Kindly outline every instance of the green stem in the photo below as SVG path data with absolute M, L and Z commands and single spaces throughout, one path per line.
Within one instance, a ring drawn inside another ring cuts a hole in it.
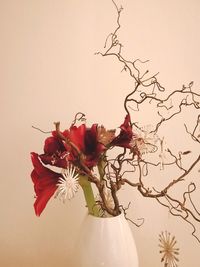
M 90 180 L 89 182 L 87 176 L 79 176 L 79 183 L 83 190 L 85 199 L 89 214 L 99 217 L 99 208 L 96 204 L 96 203 L 92 187 Z

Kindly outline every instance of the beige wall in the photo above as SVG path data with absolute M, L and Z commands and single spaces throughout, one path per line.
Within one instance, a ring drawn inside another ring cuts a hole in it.
M 32 168 L 29 156 L 30 151 L 42 152 L 43 134 L 31 128 L 32 124 L 45 130 L 51 130 L 54 121 L 61 121 L 63 127 L 68 127 L 77 111 L 85 112 L 89 123 L 97 122 L 111 128 L 119 126 L 124 117 L 123 98 L 130 89 L 131 84 L 126 75 L 121 73 L 121 66 L 111 58 L 104 59 L 93 54 L 103 48 L 105 37 L 114 29 L 116 12 L 110 0 L 0 0 L 0 90 L 1 142 L 0 164 L 1 168 L 0 192 L 0 267 L 41 267 L 70 266 L 68 258 L 85 211 L 81 191 L 74 199 L 64 205 L 57 200 L 52 200 L 40 218 L 36 218 L 32 207 L 34 194 L 30 174 Z M 196 88 L 200 88 L 200 59 L 199 55 L 200 39 L 200 2 L 196 0 L 171 0 L 167 1 L 157 0 L 118 1 L 123 7 L 121 40 L 124 44 L 126 57 L 131 58 L 151 59 L 150 69 L 154 72 L 160 71 L 160 79 L 170 90 L 180 88 L 182 84 L 194 80 Z M 181 249 L 180 267 L 198 267 L 199 245 L 191 236 L 191 227 L 169 217 L 167 212 L 151 201 L 141 199 L 130 191 L 122 197 L 128 202 L 132 194 L 133 203 L 129 213 L 134 217 L 146 217 L 145 225 L 139 229 L 131 226 L 135 235 L 142 267 L 152 266 L 157 267 L 161 266 L 158 250 L 158 233 L 166 229 L 176 235 Z M 175 135 L 172 130 L 168 129 L 174 139 Z

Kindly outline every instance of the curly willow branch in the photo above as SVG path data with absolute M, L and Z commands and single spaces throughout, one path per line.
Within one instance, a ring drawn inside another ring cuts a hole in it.
M 192 200 L 191 195 L 197 188 L 195 183 L 189 183 L 186 191 L 182 193 L 183 200 L 173 196 L 170 190 L 182 182 L 187 180 L 191 172 L 200 162 L 200 155 L 191 163 L 189 168 L 182 166 L 182 155 L 186 156 L 192 152 L 189 150 L 184 152 L 180 152 L 178 156 L 169 149 L 166 151 L 172 160 L 168 163 L 162 162 L 149 161 L 142 158 L 137 145 L 132 156 L 127 156 L 126 150 L 114 159 L 110 160 L 105 159 L 106 163 L 104 170 L 105 175 L 104 182 L 109 190 L 111 190 L 111 194 L 114 200 L 115 206 L 121 207 L 126 215 L 126 211 L 118 202 L 116 193 L 122 186 L 126 184 L 138 190 L 142 196 L 149 198 L 153 198 L 158 201 L 161 205 L 169 209 L 170 213 L 174 216 L 178 216 L 193 227 L 192 235 L 200 242 L 199 238 L 195 235 L 196 229 L 192 221 L 193 220 L 198 223 L 200 222 L 200 213 L 197 208 L 196 204 Z M 166 89 L 157 79 L 158 73 L 151 75 L 149 70 L 142 71 L 139 66 L 146 64 L 148 60 L 143 61 L 137 58 L 133 60 L 126 59 L 123 55 L 123 46 L 118 37 L 119 32 L 121 28 L 121 22 L 120 22 L 122 7 L 119 8 L 115 1 L 111 0 L 117 12 L 116 27 L 113 32 L 108 35 L 105 42 L 104 52 L 95 53 L 104 57 L 112 57 L 122 64 L 122 70 L 127 72 L 133 81 L 133 87 L 129 94 L 124 98 L 124 107 L 125 111 L 129 116 L 131 111 L 140 111 L 144 103 L 153 104 L 157 111 L 157 114 L 159 119 L 154 128 L 150 133 L 157 133 L 162 126 L 171 120 L 178 117 L 182 112 L 184 108 L 192 107 L 196 110 L 200 110 L 200 95 L 193 90 L 193 81 L 186 86 L 185 85 L 179 90 L 175 90 L 166 96 Z M 169 183 L 161 190 L 156 190 L 155 187 L 150 188 L 146 187 L 144 178 L 150 174 L 150 168 L 164 167 L 169 165 L 174 166 L 181 174 L 171 179 Z M 186 131 L 198 145 L 200 143 L 197 129 L 200 123 L 200 115 L 198 115 L 196 123 L 192 131 L 190 132 L 185 124 Z M 124 171 L 125 164 L 130 166 L 133 169 L 129 171 Z M 135 121 L 130 124 L 137 129 L 141 129 Z M 175 105 L 173 100 L 178 95 L 179 103 Z M 188 204 L 191 204 L 192 209 L 190 209 Z M 167 117 L 164 111 L 167 111 Z M 149 142 L 143 143 L 147 145 Z M 134 176 L 135 181 L 132 181 Z

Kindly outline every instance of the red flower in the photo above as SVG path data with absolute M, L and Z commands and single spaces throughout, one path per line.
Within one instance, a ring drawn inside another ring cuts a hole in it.
M 32 151 L 31 156 L 32 161 L 34 168 L 34 169 L 31 174 L 31 177 L 34 184 L 34 188 L 36 195 L 36 200 L 34 204 L 35 212 L 37 216 L 40 216 L 50 198 L 52 197 L 56 190 L 59 177 L 61 177 L 61 174 L 59 174 L 43 166 L 39 159 L 39 155 L 33 152 Z
M 121 130 L 118 136 L 116 138 L 115 137 L 111 143 L 112 146 L 118 146 L 126 148 L 131 148 L 130 143 L 130 142 L 132 139 L 133 135 L 131 123 L 130 119 L 130 115 L 126 115 L 124 122 L 120 127 Z
M 68 154 L 65 147 L 63 143 L 59 138 L 55 136 L 50 136 L 52 137 L 48 137 L 45 141 L 44 148 L 44 154 L 43 154 L 39 156 L 42 161 L 45 164 L 49 164 L 58 167 L 65 168 L 68 166 L 67 157 Z
M 57 138 L 53 136 L 50 137 L 49 137 L 45 140 L 44 149 L 44 153 L 47 154 L 53 154 L 57 151 L 63 151 L 64 149 L 64 147 L 62 141 Z
M 82 154 L 83 152 L 84 159 L 84 163 L 87 167 L 91 168 L 97 165 L 99 158 L 101 154 L 105 149 L 105 147 L 102 143 L 98 142 L 98 136 L 97 125 L 93 124 L 91 128 L 86 128 L 86 124 L 83 124 L 78 127 L 74 126 L 70 127 L 70 129 L 64 132 L 63 135 L 73 143 Z M 77 151 L 71 146 L 66 144 L 66 148 L 70 153 L 69 160 L 73 161 L 75 165 L 78 154 L 77 156 Z

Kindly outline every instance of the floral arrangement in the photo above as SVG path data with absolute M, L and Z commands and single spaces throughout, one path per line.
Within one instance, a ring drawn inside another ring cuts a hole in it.
M 40 215 L 50 198 L 56 193 L 56 196 L 60 198 L 64 201 L 73 197 L 77 191 L 80 184 L 84 192 L 89 213 L 98 216 L 99 212 L 91 186 L 91 182 L 97 186 L 101 198 L 98 202 L 102 209 L 108 212 L 108 214 L 115 216 L 120 214 L 120 209 L 117 198 L 116 193 L 125 181 L 119 177 L 119 181 L 116 185 L 110 177 L 105 178 L 108 161 L 106 155 L 107 151 L 116 147 L 121 147 L 129 150 L 133 157 L 140 153 L 134 143 L 136 137 L 133 132 L 129 115 L 127 115 L 123 123 L 120 127 L 121 131 L 117 136 L 114 130 L 106 130 L 104 126 L 100 126 L 93 124 L 90 128 L 84 123 L 77 127 L 74 123 L 66 131 L 60 132 L 60 123 L 55 123 L 56 130 L 52 132 L 52 136 L 48 137 L 45 141 L 44 148 L 44 154 L 39 155 L 31 152 L 34 169 L 31 176 L 35 186 L 35 190 L 37 197 L 35 204 L 34 203 L 36 215 Z M 108 197 L 105 196 L 105 189 L 108 190 L 108 181 L 110 187 L 115 207 L 111 207 L 108 202 Z M 43 164 L 57 167 L 62 170 L 58 173 L 44 166 Z M 93 171 L 96 166 L 99 171 L 98 177 Z
M 59 121 L 55 123 L 55 128 L 45 140 L 44 145 L 44 150 L 42 154 L 32 152 L 31 156 L 34 169 L 31 174 L 36 196 L 34 206 L 36 215 L 40 215 L 51 197 L 55 196 L 64 201 L 73 197 L 80 186 L 83 190 L 89 214 L 97 216 L 117 216 L 122 212 L 126 213 L 126 208 L 121 204 L 118 193 L 124 186 L 128 185 L 139 192 L 143 197 L 155 200 L 169 211 L 172 215 L 182 219 L 191 225 L 193 237 L 200 241 L 196 234 L 196 228 L 195 224 L 200 222 L 200 213 L 192 198 L 192 194 L 197 190 L 198 186 L 195 182 L 186 181 L 193 170 L 198 177 L 200 155 L 196 155 L 191 149 L 175 152 L 166 145 L 164 137 L 160 137 L 160 130 L 172 120 L 178 118 L 185 108 L 194 108 L 194 121 L 190 129 L 184 122 L 184 133 L 196 146 L 200 144 L 200 114 L 196 113 L 200 108 L 199 100 L 200 96 L 193 88 L 193 82 L 167 94 L 164 86 L 159 83 L 156 75 L 150 75 L 148 70 L 141 68 L 147 61 L 125 59 L 123 55 L 123 47 L 119 40 L 118 35 L 121 26 L 120 19 L 122 8 L 120 8 L 112 1 L 117 12 L 117 27 L 106 39 L 104 52 L 100 52 L 96 54 L 106 57 L 111 56 L 122 64 L 122 70 L 127 73 L 133 82 L 133 89 L 124 99 L 124 117 L 121 124 L 115 129 L 107 129 L 102 125 L 94 124 L 90 126 L 86 125 L 85 115 L 79 112 L 68 129 L 61 130 Z M 176 171 L 173 177 L 161 188 L 147 185 L 146 180 L 153 168 L 162 171 L 169 167 L 174 167 Z M 133 120 L 145 104 L 156 110 L 157 118 L 153 126 L 147 127 Z M 183 182 L 187 182 L 181 194 L 176 195 L 173 189 Z M 185 164 L 185 158 L 189 155 L 194 155 L 194 160 L 189 165 Z M 97 191 L 97 197 L 94 191 L 95 187 Z

